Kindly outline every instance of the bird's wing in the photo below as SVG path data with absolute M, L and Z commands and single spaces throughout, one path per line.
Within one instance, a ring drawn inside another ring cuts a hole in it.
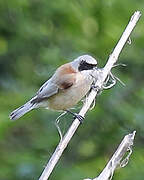
M 52 82 L 52 79 L 50 79 L 44 83 L 41 87 L 37 93 L 37 96 L 40 97 L 47 97 L 47 98 L 57 93 L 58 92 L 58 88 L 57 84 Z
M 34 99 L 33 99 L 31 103 L 38 103 L 42 101 L 42 100 L 50 97 L 58 92 L 58 87 L 54 82 L 53 84 L 51 79 L 50 79 L 44 83 L 40 88 L 37 93 L 37 94 Z
M 62 73 L 60 71 L 62 70 L 58 70 L 53 76 L 53 77 L 44 83 L 41 87 L 37 93 L 37 94 L 36 98 L 32 101 L 32 103 L 36 103 L 41 102 L 41 101 L 50 97 L 58 93 L 59 90 L 63 90 L 67 89 L 71 87 L 75 81 L 76 77 L 75 79 L 75 73 L 71 72 L 71 73 L 69 72 L 63 73 L 63 70 Z

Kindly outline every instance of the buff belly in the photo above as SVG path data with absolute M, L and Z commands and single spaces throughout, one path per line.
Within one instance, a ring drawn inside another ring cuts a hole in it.
M 59 90 L 59 92 L 55 95 L 54 95 L 48 99 L 48 107 L 49 109 L 60 110 L 64 110 L 72 108 L 74 106 L 87 94 L 91 87 L 91 83 L 93 83 L 89 80 L 87 80 L 81 79 L 77 82 L 71 87 L 65 90 Z

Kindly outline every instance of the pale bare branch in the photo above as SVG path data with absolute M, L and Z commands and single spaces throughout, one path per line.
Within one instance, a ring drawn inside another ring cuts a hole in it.
M 95 71 L 96 74 L 95 74 L 98 79 L 95 84 L 96 90 L 92 90 L 89 95 L 86 102 L 80 111 L 79 114 L 84 117 L 84 116 L 89 109 L 92 103 L 96 97 L 98 93 L 99 90 L 103 89 L 103 86 L 107 77 L 110 73 L 110 72 L 117 60 L 121 51 L 128 39 L 130 35 L 141 15 L 142 14 L 138 11 L 134 13 L 135 14 L 131 17 L 130 21 L 121 37 L 113 52 L 110 56 L 104 68 Z M 57 163 L 63 152 L 67 146 L 72 137 L 80 124 L 79 120 L 77 119 L 75 119 L 65 135 L 58 145 L 45 168 L 39 179 L 40 180 L 47 180 L 49 177 L 54 168 Z
M 106 166 L 99 176 L 93 179 L 83 179 L 86 180 L 107 180 L 112 179 L 114 172 L 117 167 L 125 167 L 127 164 L 129 160 L 129 158 L 132 153 L 132 147 L 136 131 L 135 131 L 131 134 L 129 134 L 125 136 L 119 146 L 114 154 L 107 164 Z M 127 156 L 123 159 L 123 158 L 127 152 L 129 152 Z

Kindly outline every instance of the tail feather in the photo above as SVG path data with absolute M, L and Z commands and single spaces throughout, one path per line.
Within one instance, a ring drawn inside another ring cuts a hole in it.
M 32 99 L 22 106 L 18 108 L 12 112 L 11 112 L 10 116 L 9 116 L 11 120 L 17 120 L 18 119 L 25 114 L 35 108 L 35 104 L 32 103 L 32 100 L 35 98 L 32 98 Z

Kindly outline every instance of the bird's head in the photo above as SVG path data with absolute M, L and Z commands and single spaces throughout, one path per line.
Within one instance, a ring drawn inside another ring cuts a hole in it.
M 92 56 L 88 55 L 83 55 L 81 56 L 80 56 L 73 61 L 71 63 L 72 67 L 76 70 L 79 71 L 90 70 L 94 70 L 92 69 L 96 68 L 97 64 L 96 58 L 95 60 Z

